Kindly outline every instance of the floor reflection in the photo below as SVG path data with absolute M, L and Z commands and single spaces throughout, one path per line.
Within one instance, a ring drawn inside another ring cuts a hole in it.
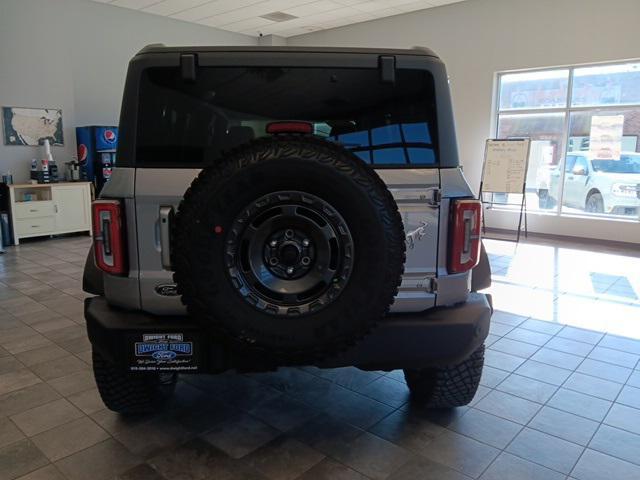
M 493 286 L 487 290 L 494 294 L 495 309 L 536 319 L 584 328 L 640 339 L 640 259 L 636 251 L 605 251 L 596 246 L 577 248 L 554 241 L 554 245 L 541 242 L 529 241 L 518 243 L 500 240 L 484 239 L 493 272 Z

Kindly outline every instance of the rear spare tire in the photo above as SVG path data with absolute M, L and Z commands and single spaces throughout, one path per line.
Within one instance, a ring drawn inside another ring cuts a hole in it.
M 277 136 L 254 141 L 232 152 L 219 164 L 204 169 L 185 194 L 176 217 L 172 251 L 175 281 L 190 314 L 219 337 L 291 360 L 305 361 L 342 350 L 367 333 L 386 312 L 396 294 L 403 270 L 405 251 L 402 221 L 392 196 L 375 172 L 354 155 L 337 145 L 313 137 Z

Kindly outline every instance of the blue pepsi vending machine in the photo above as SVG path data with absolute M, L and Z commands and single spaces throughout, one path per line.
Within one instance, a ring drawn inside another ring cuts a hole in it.
M 112 171 L 116 161 L 116 153 L 118 138 L 118 127 L 112 126 L 87 126 L 76 128 L 76 134 L 78 154 L 78 161 L 80 168 L 81 179 L 93 182 L 96 188 L 96 193 L 99 193 L 106 182 L 110 179 Z

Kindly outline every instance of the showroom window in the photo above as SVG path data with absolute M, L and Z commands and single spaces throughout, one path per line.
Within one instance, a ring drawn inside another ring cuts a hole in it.
M 531 147 L 526 182 L 526 201 L 528 210 L 564 215 L 594 216 L 632 220 L 640 220 L 640 146 L 638 140 L 640 133 L 640 62 L 622 63 L 503 73 L 498 75 L 496 139 L 531 138 Z M 494 205 L 510 208 L 520 203 L 520 194 L 492 194 Z

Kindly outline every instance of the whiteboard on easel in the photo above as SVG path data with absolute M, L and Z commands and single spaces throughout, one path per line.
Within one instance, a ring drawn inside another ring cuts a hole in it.
M 482 179 L 482 192 L 505 193 L 523 193 L 527 169 L 530 144 L 530 139 L 513 139 L 507 140 L 498 139 L 494 140 L 486 140 L 485 156 Z

